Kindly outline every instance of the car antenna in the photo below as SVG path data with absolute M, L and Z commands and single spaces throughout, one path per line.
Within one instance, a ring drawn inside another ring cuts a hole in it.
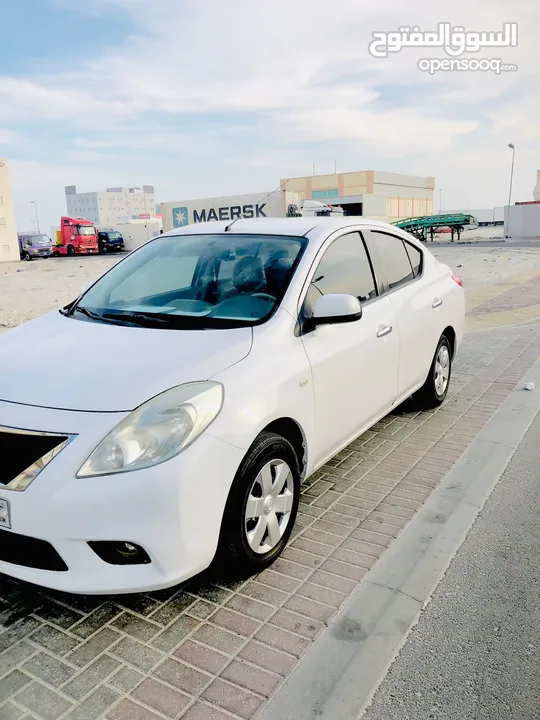
M 243 216 L 241 215 L 237 217 L 234 220 L 226 226 L 224 232 L 226 232 L 230 231 L 230 229 L 238 220 L 243 219 Z
M 263 203 L 267 200 L 266 199 L 282 188 L 282 183 L 280 183 L 277 188 L 276 188 L 265 195 L 260 202 Z M 230 223 L 226 226 L 224 232 L 228 232 L 233 225 L 240 219 L 246 219 L 241 215 L 237 217 Z M 286 180 L 285 185 L 290 181 Z

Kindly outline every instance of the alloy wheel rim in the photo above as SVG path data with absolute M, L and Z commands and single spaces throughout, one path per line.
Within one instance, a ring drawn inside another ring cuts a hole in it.
M 274 459 L 265 464 L 255 478 L 249 492 L 246 506 L 244 523 L 246 538 L 251 550 L 261 555 L 269 552 L 275 548 L 281 540 L 289 524 L 294 500 L 294 481 L 292 471 L 285 461 L 278 459 Z
M 435 375 L 434 382 L 436 391 L 439 396 L 443 395 L 448 385 L 450 373 L 450 355 L 447 347 L 444 344 L 438 351 L 435 363 Z

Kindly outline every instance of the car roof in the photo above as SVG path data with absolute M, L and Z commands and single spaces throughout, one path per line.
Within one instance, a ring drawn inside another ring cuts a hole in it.
M 225 228 L 231 226 L 230 232 L 236 234 L 278 235 L 298 237 L 308 236 L 311 240 L 327 236 L 335 231 L 349 227 L 381 227 L 381 229 L 391 229 L 401 235 L 399 229 L 386 223 L 361 217 L 350 216 L 345 218 L 311 217 L 289 218 L 269 218 L 239 219 L 235 221 L 215 221 L 192 224 L 166 232 L 159 237 L 212 233 L 210 234 L 220 234 L 225 232 Z

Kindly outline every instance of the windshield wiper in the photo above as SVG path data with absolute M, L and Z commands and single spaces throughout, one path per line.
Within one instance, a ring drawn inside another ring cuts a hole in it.
M 79 305 L 76 305 L 66 312 L 60 311 L 63 314 L 67 316 L 72 315 L 76 312 L 78 312 L 91 319 L 100 322 L 117 325 L 119 323 L 113 322 L 113 319 L 107 319 L 102 315 L 87 308 Z
M 99 320 L 102 318 L 98 313 L 94 312 L 83 306 L 76 305 L 71 309 L 71 313 L 78 312 L 92 319 Z
M 103 313 L 102 317 L 107 319 L 121 321 L 145 327 L 151 325 L 170 326 L 174 324 L 167 316 L 141 312 L 140 311 L 126 312 L 119 312 L 109 311 Z

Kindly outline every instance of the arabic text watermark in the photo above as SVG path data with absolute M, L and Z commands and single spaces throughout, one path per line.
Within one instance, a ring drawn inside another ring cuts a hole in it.
M 517 47 L 518 39 L 518 23 L 504 23 L 502 31 L 465 31 L 464 26 L 453 26 L 450 22 L 438 23 L 437 31 L 422 31 L 419 26 L 409 27 L 400 27 L 398 32 L 373 32 L 373 39 L 369 46 L 369 52 L 373 57 L 382 58 L 387 58 L 390 53 L 400 52 L 404 48 L 414 47 L 423 48 L 442 48 L 447 55 L 456 58 L 460 57 L 465 53 L 476 53 L 485 48 L 496 47 L 500 48 Z

